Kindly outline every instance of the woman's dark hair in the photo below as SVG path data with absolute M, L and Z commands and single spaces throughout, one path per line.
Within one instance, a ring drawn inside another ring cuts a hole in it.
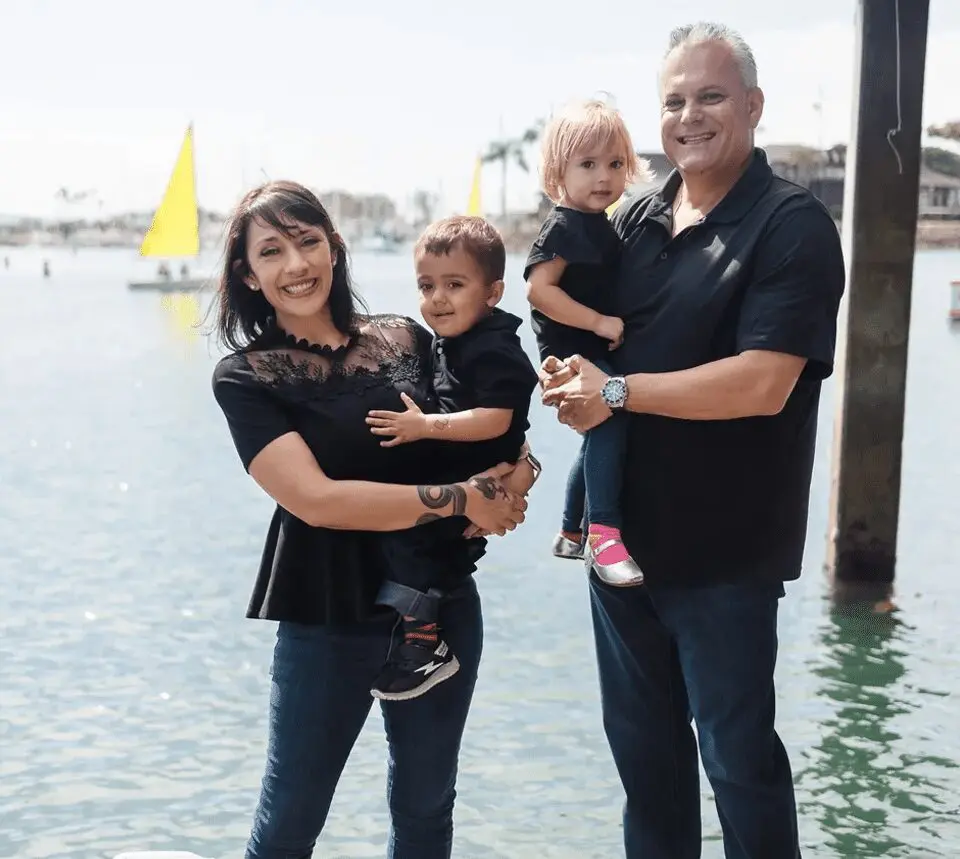
M 250 222 L 258 220 L 292 237 L 297 222 L 322 229 L 336 254 L 328 303 L 334 324 L 338 331 L 347 334 L 356 329 L 357 305 L 364 306 L 352 287 L 346 248 L 324 207 L 315 194 L 300 184 L 288 181 L 271 181 L 248 192 L 238 204 L 227 223 L 224 259 L 214 302 L 210 309 L 215 311 L 214 331 L 219 342 L 234 351 L 243 350 L 264 330 L 275 311 L 260 290 L 251 290 L 244 280 L 251 273 L 247 257 L 247 238 Z

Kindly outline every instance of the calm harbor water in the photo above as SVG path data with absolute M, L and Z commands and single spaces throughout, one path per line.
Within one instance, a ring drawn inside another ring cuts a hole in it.
M 274 626 L 242 618 L 271 505 L 243 472 L 209 388 L 214 348 L 187 330 L 196 310 L 189 302 L 127 292 L 126 280 L 150 272 L 129 250 L 50 251 L 52 278 L 42 280 L 40 250 L 5 250 L 12 268 L 0 271 L 4 327 L 0 345 L 0 856 L 21 859 L 107 859 L 126 849 L 185 849 L 213 859 L 241 856 L 263 763 L 267 678 Z M 920 253 L 915 280 L 896 616 L 885 618 L 837 617 L 829 610 L 822 571 L 833 411 L 832 384 L 825 392 L 804 578 L 791 586 L 782 605 L 778 721 L 795 766 L 805 857 L 956 857 L 960 838 L 960 639 L 958 629 L 960 534 L 951 530 L 960 495 L 960 332 L 946 322 L 950 280 L 960 278 L 960 252 Z M 531 438 L 546 467 L 523 528 L 493 545 L 480 576 L 487 626 L 486 651 L 462 758 L 455 855 L 467 859 L 609 859 L 620 856 L 620 789 L 602 732 L 585 582 L 579 567 L 548 556 L 561 490 L 576 438 L 538 406 Z M 375 709 L 344 774 L 318 857 L 382 857 L 385 825 L 383 736 Z M 416 313 L 409 258 L 403 255 L 356 257 L 356 278 L 373 309 Z M 705 859 L 723 855 L 712 797 L 703 781 Z M 523 313 L 519 259 L 511 259 L 505 308 Z

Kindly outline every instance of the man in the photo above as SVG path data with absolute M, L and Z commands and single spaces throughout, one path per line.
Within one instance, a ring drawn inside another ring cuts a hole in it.
M 619 376 L 609 377 L 585 360 L 546 358 L 542 372 L 545 403 L 557 406 L 560 420 L 582 432 L 597 425 L 619 409 L 632 413 L 623 498 L 625 544 L 646 575 L 646 587 L 617 589 L 591 576 L 591 597 L 606 732 L 625 791 L 624 834 L 627 859 L 695 859 L 701 852 L 697 751 L 690 720 L 695 718 L 702 761 L 715 795 L 727 859 L 796 859 L 800 854 L 790 761 L 774 728 L 777 607 L 785 582 L 800 576 L 821 382 L 832 372 L 838 310 L 845 278 L 839 235 L 827 211 L 808 191 L 774 176 L 753 138 L 764 105 L 752 53 L 740 36 L 722 25 L 700 24 L 674 30 L 660 76 L 662 148 L 676 168 L 660 190 L 621 205 L 613 218 L 625 248 L 615 298 L 626 336 L 613 358 Z

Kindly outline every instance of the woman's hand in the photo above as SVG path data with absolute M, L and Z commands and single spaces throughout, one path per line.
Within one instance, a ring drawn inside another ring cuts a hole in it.
M 501 536 L 524 521 L 527 502 L 521 495 L 506 488 L 502 481 L 516 469 L 515 465 L 507 463 L 502 464 L 472 477 L 461 485 L 465 489 L 466 499 L 464 514 L 480 531 Z
M 508 491 L 524 499 L 536 481 L 537 473 L 532 464 L 526 459 L 520 459 L 513 470 L 500 478 L 500 484 Z M 490 533 L 482 529 L 477 525 L 471 523 L 465 530 L 463 536 L 467 538 L 488 537 Z

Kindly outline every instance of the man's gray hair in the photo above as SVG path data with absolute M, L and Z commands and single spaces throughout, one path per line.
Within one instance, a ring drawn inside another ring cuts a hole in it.
M 700 22 L 675 28 L 670 34 L 667 54 L 683 45 L 710 42 L 719 42 L 725 44 L 731 51 L 739 67 L 743 83 L 747 89 L 757 88 L 758 84 L 757 66 L 753 53 L 749 45 L 738 32 L 723 24 L 708 22 Z

